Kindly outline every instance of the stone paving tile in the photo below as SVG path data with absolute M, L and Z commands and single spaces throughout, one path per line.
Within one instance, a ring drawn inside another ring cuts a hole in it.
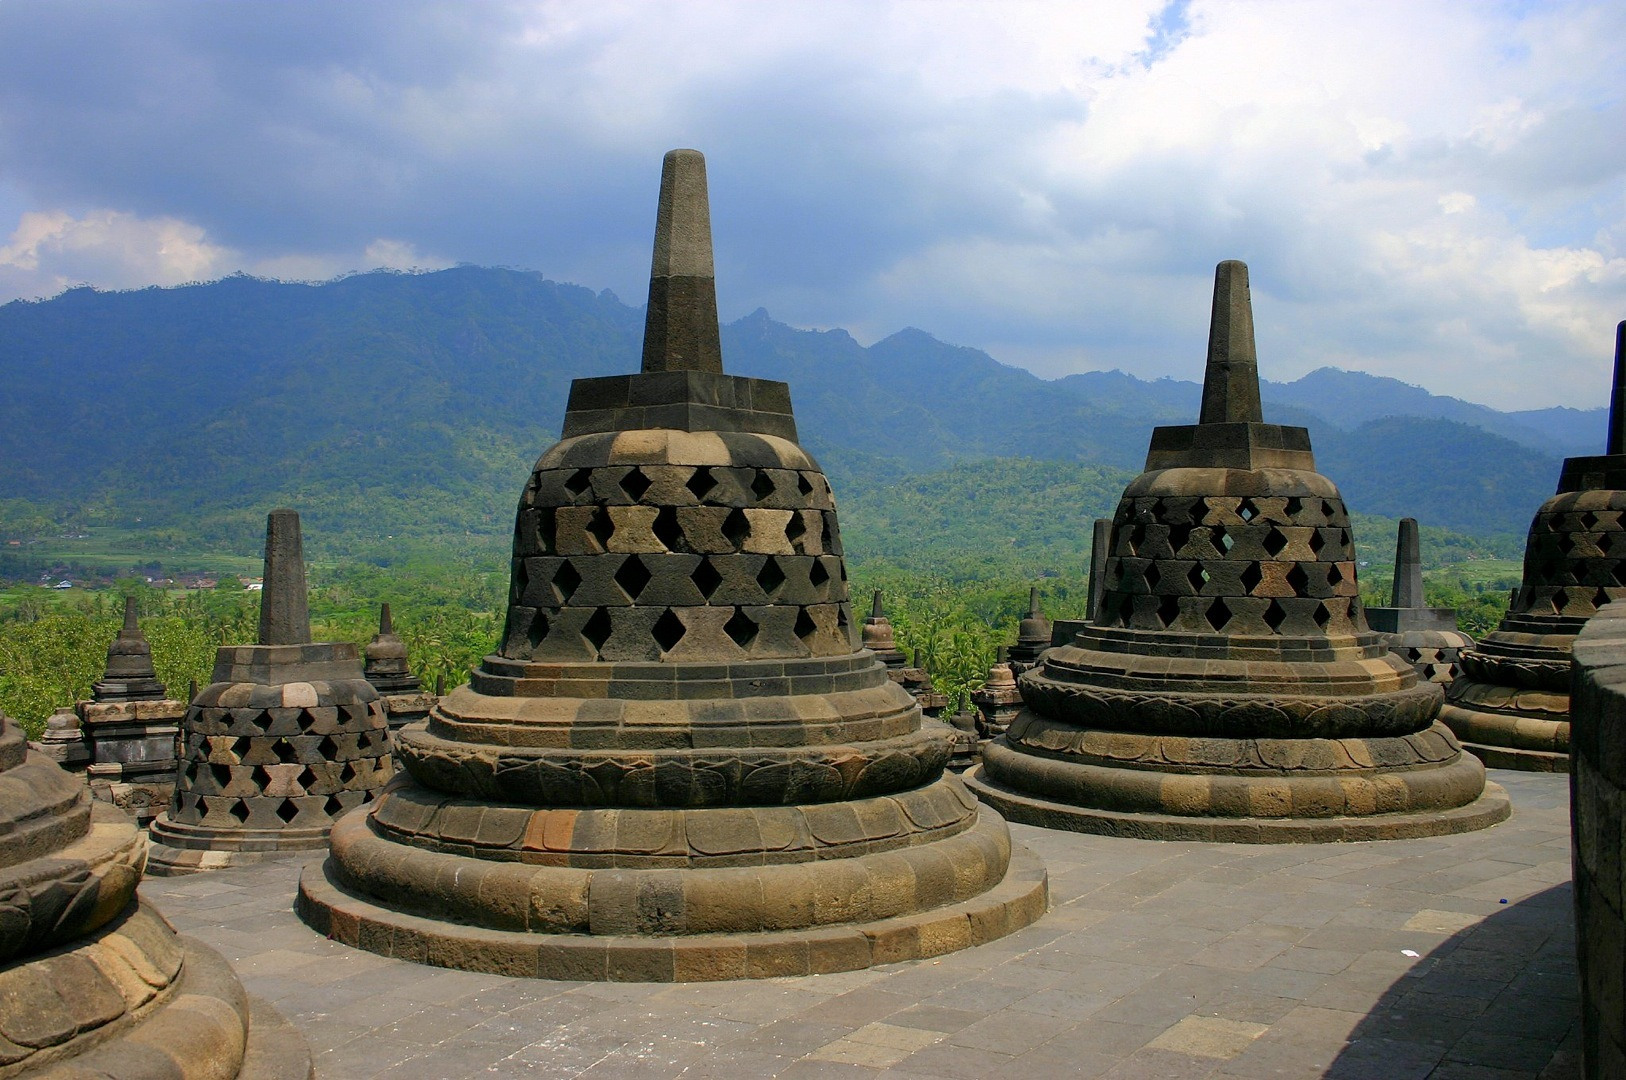
M 272 1000 L 311 1043 L 319 1076 L 329 1078 L 484 1076 L 708 1080 L 890 1076 L 905 1080 L 1092 1078 L 1425 1077 L 1429 1080 L 1572 1080 L 1579 1075 L 1576 968 L 1570 893 L 1567 778 L 1497 772 L 1516 804 L 1511 821 L 1468 836 L 1339 845 L 1252 846 L 1142 841 L 1012 828 L 1051 869 L 1052 910 L 1042 921 L 1002 941 L 934 960 L 812 978 L 670 986 L 517 980 L 417 966 L 345 948 L 309 932 L 290 910 L 301 862 L 282 861 L 201 876 L 147 880 L 141 890 L 176 926 L 223 952 L 251 991 Z

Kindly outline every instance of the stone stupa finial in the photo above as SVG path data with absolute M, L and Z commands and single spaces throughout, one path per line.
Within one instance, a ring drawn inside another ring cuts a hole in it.
M 1608 455 L 1626 454 L 1626 320 L 1617 325 L 1615 357 L 1606 451 Z
M 157 680 L 153 665 L 150 646 L 138 625 L 135 596 L 127 596 L 124 600 L 123 625 L 108 648 L 106 667 L 102 678 L 92 685 L 92 695 L 95 702 L 146 700 L 162 700 L 165 696 L 165 686 Z
M 705 162 L 703 154 L 690 148 L 668 151 L 663 161 L 642 360 L 642 372 L 687 371 L 723 372 L 721 354 Z
M 1104 582 L 1111 542 L 1112 520 L 1108 518 L 1096 518 L 1093 523 L 1091 552 L 1086 611 L 1088 621 L 1093 621 L 1098 617 L 1100 602 L 1106 592 Z
M 258 641 L 262 645 L 294 645 L 311 643 L 311 635 L 306 576 L 302 552 L 302 543 L 299 514 L 291 509 L 277 509 L 268 514 Z
M 872 599 L 872 606 L 870 616 L 871 619 L 880 619 L 884 617 L 884 613 L 882 603 L 882 591 L 879 589 L 874 589 Z
M 1423 608 L 1423 584 L 1417 519 L 1408 517 L 1401 519 L 1398 530 L 1391 604 L 1395 608 Z
M 1247 264 L 1236 260 L 1220 262 L 1216 268 L 1207 359 L 1199 423 L 1263 422 Z

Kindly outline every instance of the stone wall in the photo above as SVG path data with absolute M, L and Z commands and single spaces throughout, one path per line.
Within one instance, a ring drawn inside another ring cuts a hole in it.
M 1571 795 L 1573 867 L 1586 1077 L 1626 1077 L 1626 921 L 1623 917 L 1623 819 L 1626 815 L 1626 603 L 1610 603 L 1592 618 L 1575 643 L 1572 691 Z

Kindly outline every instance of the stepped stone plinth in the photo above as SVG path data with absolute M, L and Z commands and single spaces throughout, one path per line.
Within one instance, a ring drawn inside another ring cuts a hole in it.
M 1028 613 L 1019 623 L 1016 643 L 1007 650 L 1007 661 L 1013 674 L 1019 674 L 1035 666 L 1038 662 L 1040 654 L 1051 645 L 1053 629 L 1051 622 L 1044 615 L 1036 586 L 1030 589 L 1030 601 Z
M 364 676 L 378 693 L 392 732 L 412 723 L 426 718 L 434 703 L 434 695 L 424 691 L 420 681 L 410 670 L 405 643 L 394 632 L 390 605 L 385 603 L 380 606 L 380 623 L 378 633 L 365 648 Z
M 1461 675 L 1451 684 L 1441 717 L 1467 748 L 1492 766 L 1537 771 L 1568 771 L 1570 750 L 1569 685 L 1573 644 L 1582 627 L 1603 605 L 1626 596 L 1626 381 L 1626 321 L 1618 325 L 1606 454 L 1565 459 L 1555 495 L 1538 508 L 1528 532 L 1521 583 L 1497 629 L 1460 655 Z
M 264 1002 L 251 1001 L 224 958 L 198 942 L 177 936 L 166 921 L 136 896 L 147 848 L 145 838 L 126 814 L 93 798 L 83 782 L 26 745 L 20 728 L 0 714 L 0 896 L 0 1076 L 140 1078 L 246 1078 L 250 1080 L 302 1080 L 312 1074 L 304 1039 Z
M 92 699 L 75 704 L 87 756 L 86 772 L 94 795 L 127 811 L 144 827 L 169 803 L 175 788 L 177 735 L 187 704 L 169 697 L 165 686 L 157 679 L 148 643 L 138 624 L 135 597 L 126 597 L 122 627 L 108 648 L 106 672 L 92 687 Z
M 269 515 L 258 644 L 219 648 L 211 684 L 197 693 L 181 722 L 181 763 L 169 809 L 153 821 L 150 872 L 161 875 L 204 871 L 325 846 L 335 819 L 371 800 L 393 775 L 389 730 L 376 690 L 364 677 L 361 659 L 353 643 L 312 643 L 298 514 L 278 509 Z
M 878 588 L 873 593 L 870 615 L 864 620 L 861 632 L 862 646 L 875 654 L 876 658 L 890 671 L 900 671 L 908 667 L 908 659 L 896 642 L 894 629 L 884 613 L 881 592 Z
M 1412 666 L 1422 679 L 1445 686 L 1455 679 L 1459 671 L 1461 652 L 1474 646 L 1473 639 L 1459 630 L 1455 609 L 1426 607 L 1424 601 L 1418 526 L 1415 518 L 1403 518 L 1399 523 L 1391 604 L 1387 607 L 1366 607 L 1366 614 L 1369 627 L 1384 637 L 1392 651 Z
M 1039 917 L 1047 903 L 1044 870 L 944 767 L 950 745 L 873 653 L 859 646 L 832 492 L 818 464 L 799 446 L 786 384 L 723 374 L 718 346 L 704 162 L 696 151 L 672 151 L 664 162 L 642 374 L 574 382 L 560 442 L 542 454 L 518 503 L 506 630 L 498 650 L 395 743 L 406 774 L 368 811 L 336 825 L 329 860 L 304 872 L 297 909 L 313 927 L 349 945 L 442 966 L 547 978 L 643 981 L 727 979 L 830 972 L 943 953 L 998 937 Z
M 1359 602 L 1349 517 L 1334 483 L 1316 472 L 1307 430 L 1262 422 L 1246 266 L 1231 261 L 1218 266 L 1200 423 L 1154 430 L 1145 471 L 1127 487 L 1113 519 L 1095 617 L 1018 679 L 1024 706 L 1004 735 L 983 747 L 983 765 L 966 779 L 978 796 L 1016 821 L 1081 831 L 1159 838 L 1255 842 L 1373 839 L 1440 834 L 1484 827 L 1508 816 L 1509 800 L 1436 718 L 1443 697 L 1367 627 Z

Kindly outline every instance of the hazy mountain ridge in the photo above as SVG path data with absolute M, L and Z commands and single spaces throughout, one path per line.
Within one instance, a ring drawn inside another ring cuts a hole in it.
M 535 272 L 462 267 L 428 274 L 372 273 L 312 286 L 235 277 L 204 285 L 112 293 L 77 288 L 51 300 L 0 306 L 0 491 L 68 513 L 181 530 L 223 542 L 252 544 L 267 505 L 280 501 L 304 508 L 315 527 L 381 538 L 394 534 L 503 531 L 528 466 L 557 436 L 572 378 L 637 370 L 643 313 L 607 293 L 550 281 Z M 728 371 L 789 381 L 803 438 L 844 490 L 860 493 L 978 459 L 1023 458 L 1139 470 L 1152 425 L 1194 421 L 1198 383 L 1097 371 L 1050 381 L 910 328 L 863 348 L 846 331 L 798 331 L 759 311 L 722 328 Z M 1372 376 L 1326 370 L 1289 384 L 1265 384 L 1268 420 L 1309 425 L 1320 461 L 1358 510 L 1481 532 L 1521 532 L 1557 477 L 1561 434 L 1594 415 L 1504 414 Z M 1397 406 L 1451 415 L 1387 421 Z M 1520 441 L 1487 429 L 1501 425 Z

